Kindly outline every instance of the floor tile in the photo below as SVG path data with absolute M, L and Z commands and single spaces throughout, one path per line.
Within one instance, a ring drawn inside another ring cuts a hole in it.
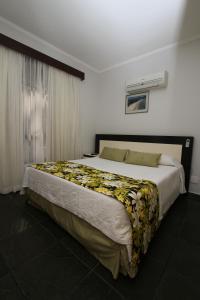
M 5 300 L 25 300 L 25 298 L 10 275 L 9 274 L 1 278 L 0 279 L 0 299 Z
M 155 300 L 195 300 L 200 299 L 200 289 L 199 285 L 196 285 L 192 282 L 187 280 L 187 277 L 184 277 L 180 274 L 176 272 L 171 270 L 167 270 L 162 279 L 156 292 Z
M 3 201 L 11 197 L 11 193 L 7 194 L 0 194 L 0 204 L 2 200 Z
M 188 208 L 185 214 L 186 221 L 187 220 L 195 220 L 198 224 L 199 225 L 200 225 L 199 218 L 200 204 L 200 200 L 197 200 L 195 196 L 195 198 L 193 197 L 194 198 L 192 201 L 192 197 L 189 201 L 188 199 Z
M 55 244 L 56 241 L 53 235 L 52 235 L 41 226 L 39 225 L 34 225 L 29 229 L 25 231 L 20 234 L 12 236 L 6 239 L 0 241 L 0 252 L 4 258 L 7 264 L 12 268 L 14 268 L 22 264 L 36 256 L 38 256 L 41 252 Z
M 78 299 L 83 300 L 93 300 L 108 299 L 114 294 L 117 297 L 114 299 L 122 299 L 119 294 L 118 295 L 115 291 L 96 275 L 93 272 L 81 282 L 70 296 L 70 299 L 74 300 Z M 111 293 L 112 290 L 113 294 Z
M 25 231 L 37 222 L 21 207 L 18 205 L 16 205 L 16 203 L 11 197 L 4 200 L 0 200 L 0 240 L 14 234 L 19 234 L 24 231 Z
M 177 237 L 179 235 L 183 224 L 185 211 L 186 208 L 183 209 L 183 205 L 177 205 L 176 202 L 175 202 L 170 209 L 167 214 L 161 222 L 160 226 L 156 234 L 157 235 L 163 236 L 163 235 L 167 236 L 169 235 L 173 237 Z M 187 207 L 187 206 L 184 201 L 185 206 Z
M 192 193 L 187 193 L 183 195 L 182 194 L 181 198 L 185 197 L 187 199 L 191 202 L 192 200 L 192 202 L 197 201 L 199 204 L 200 199 L 200 195 Z
M 0 213 L 3 211 L 4 213 L 7 209 L 9 211 L 11 207 L 17 208 L 23 210 L 23 209 L 26 205 L 26 199 L 27 199 L 25 195 L 20 195 L 20 193 L 18 192 L 16 193 L 12 193 L 5 195 L 0 195 L 0 205 L 2 209 L 2 210 Z
M 67 234 L 67 235 L 61 242 L 65 248 L 70 250 L 77 258 L 81 260 L 81 262 L 90 267 L 91 268 L 98 264 L 98 263 L 97 259 L 86 250 L 79 242 L 74 239 L 71 235 Z
M 55 223 L 52 219 L 48 218 L 49 219 L 44 220 L 40 223 L 44 228 L 52 234 L 59 240 L 64 238 L 69 234 L 63 229 L 62 228 L 62 227 Z
M 27 297 L 31 299 L 68 299 L 69 294 L 89 272 L 89 269 L 82 264 L 73 256 L 71 252 L 67 251 L 65 248 L 58 244 L 45 252 L 44 254 L 32 260 L 21 267 L 18 267 L 14 272 L 17 281 L 19 285 L 25 292 Z
M 6 274 L 8 273 L 8 267 L 7 267 L 3 258 L 1 254 L 0 256 L 0 278 Z
M 32 216 L 38 223 L 43 223 L 41 222 L 49 221 L 50 217 L 46 213 L 39 209 L 34 207 L 27 201 L 25 205 L 26 212 Z
M 195 284 L 200 284 L 200 247 L 192 244 L 186 241 L 187 240 L 182 240 L 180 239 L 170 260 L 167 268 L 175 271 L 188 278 L 188 281 L 192 281 L 197 283 Z
M 200 219 L 198 215 L 198 218 L 192 217 L 193 216 L 188 216 L 185 221 L 183 225 L 182 229 L 180 233 L 180 237 L 183 239 L 184 239 L 193 244 L 200 246 L 200 233 L 199 235 L 200 229 Z M 199 211 L 199 216 L 200 214 L 200 209 Z
M 98 275 L 105 280 L 112 286 L 128 299 L 130 298 L 143 299 L 148 296 L 149 298 L 153 297 L 156 288 L 159 282 L 161 277 L 164 270 L 163 264 L 159 263 L 158 261 L 148 257 L 149 258 L 145 257 L 140 265 L 139 271 L 135 278 L 132 279 L 127 276 L 120 275 L 118 279 L 115 281 L 109 271 L 100 265 L 95 268 L 94 271 Z
M 26 194 L 22 194 L 19 192 L 15 192 L 17 193 L 11 193 L 10 196 L 15 202 L 16 205 L 22 207 L 24 207 L 26 203 L 27 199 L 27 198 Z
M 148 252 L 143 258 L 136 278 L 132 279 L 120 275 L 117 281 L 113 279 L 111 273 L 98 263 L 96 259 L 72 237 L 63 230 L 44 213 L 26 204 L 26 197 L 16 193 L 6 195 L 0 195 L 0 299 L 5 300 L 38 299 L 50 300 L 89 299 L 112 299 L 163 300 L 167 299 L 186 300 L 200 299 L 200 287 L 199 283 L 200 271 L 200 196 L 188 193 L 179 197 L 172 207 L 163 221 L 150 246 Z
M 157 260 L 165 265 L 167 262 L 175 247 L 177 238 L 171 235 L 164 235 L 160 233 L 162 232 L 158 232 L 153 239 L 150 244 L 146 256 L 151 257 Z
M 106 296 L 106 298 L 104 299 L 109 300 L 121 300 L 125 299 L 125 298 L 113 289 L 110 289 L 110 290 Z

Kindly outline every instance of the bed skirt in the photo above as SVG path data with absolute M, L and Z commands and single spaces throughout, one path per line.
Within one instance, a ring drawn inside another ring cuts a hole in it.
M 136 275 L 131 269 L 128 259 L 128 255 L 126 246 L 117 243 L 113 241 L 102 233 L 102 232 L 95 228 L 84 220 L 73 214 L 65 209 L 58 206 L 52 203 L 43 197 L 31 190 L 26 187 L 26 193 L 28 197 L 28 202 L 35 207 L 42 210 L 48 214 L 53 220 L 63 228 L 78 241 L 105 267 L 110 270 L 112 274 L 114 279 L 118 279 L 117 278 L 120 272 L 124 275 L 129 275 L 132 279 Z

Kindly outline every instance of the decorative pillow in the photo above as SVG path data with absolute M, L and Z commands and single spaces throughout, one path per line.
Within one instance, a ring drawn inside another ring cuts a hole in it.
M 129 150 L 126 156 L 125 163 L 138 165 L 154 167 L 157 167 L 158 165 L 161 154 L 159 153 L 147 153 L 143 152 L 131 151 Z
M 99 157 L 104 159 L 116 161 L 123 162 L 127 153 L 127 150 L 125 149 L 112 148 L 108 147 L 104 147 Z

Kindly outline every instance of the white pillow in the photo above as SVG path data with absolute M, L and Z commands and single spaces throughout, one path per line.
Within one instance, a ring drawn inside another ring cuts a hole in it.
M 180 189 L 180 193 L 184 193 L 186 192 L 185 185 L 185 176 L 184 169 L 181 163 L 174 158 L 168 155 L 164 154 L 162 154 L 160 158 L 159 165 L 175 166 L 179 171 L 180 183 L 181 181 Z
M 159 163 L 160 165 L 175 166 L 176 166 L 176 162 L 177 162 L 174 158 L 168 155 L 164 154 L 162 154 L 160 158 Z

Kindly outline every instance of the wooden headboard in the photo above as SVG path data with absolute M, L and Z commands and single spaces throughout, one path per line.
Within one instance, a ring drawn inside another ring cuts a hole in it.
M 117 148 L 134 149 L 137 151 L 155 152 L 164 153 L 172 156 L 179 160 L 183 166 L 185 173 L 185 184 L 187 191 L 189 187 L 190 177 L 191 165 L 193 146 L 193 142 L 194 138 L 190 136 L 161 136 L 139 135 L 123 135 L 101 134 L 97 134 L 95 144 L 95 152 L 98 153 L 103 149 L 100 149 L 104 146 L 116 147 Z

